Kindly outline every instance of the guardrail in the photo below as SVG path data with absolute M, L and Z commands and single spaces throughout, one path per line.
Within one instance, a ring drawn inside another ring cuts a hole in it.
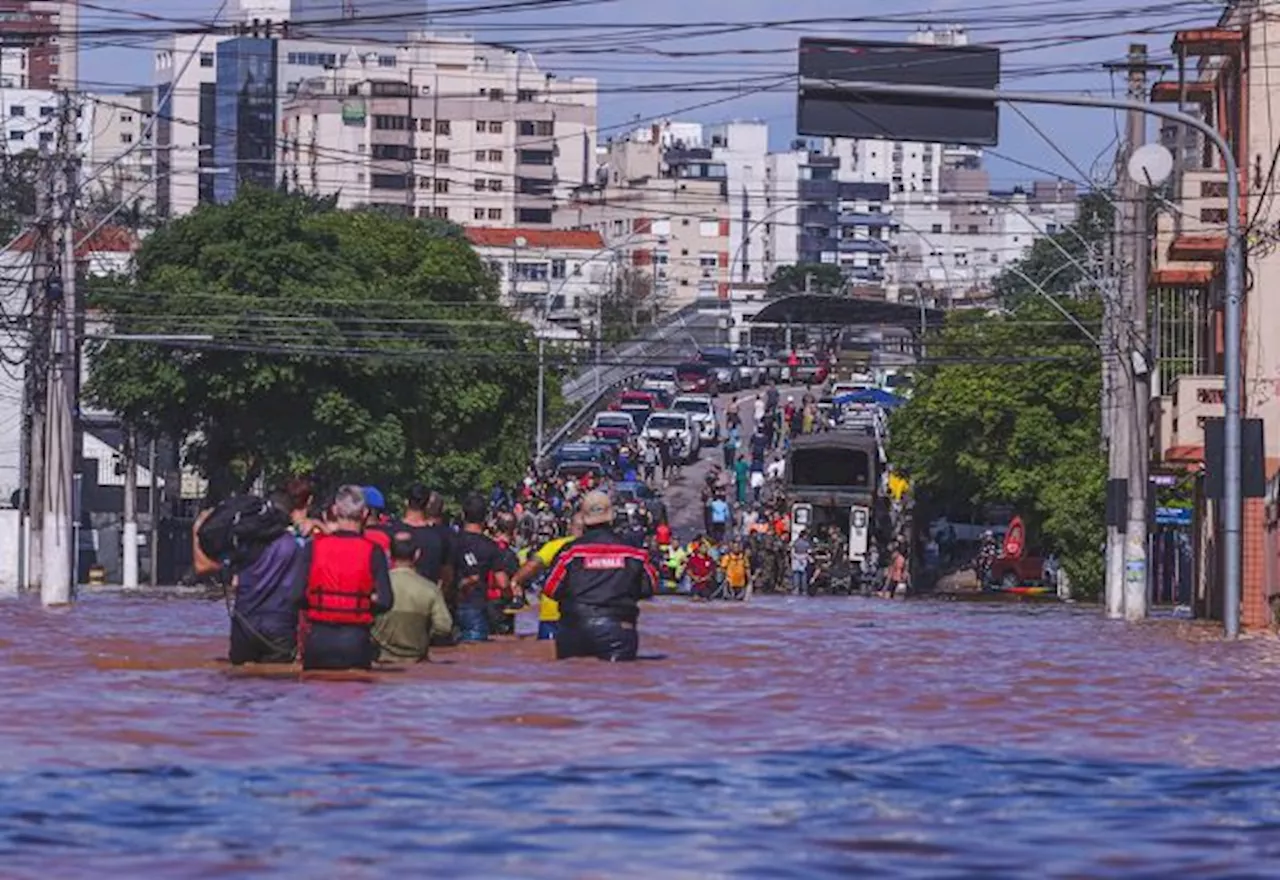
M 537 458 L 540 463 L 546 456 L 548 451 L 562 444 L 584 429 L 603 407 L 605 402 L 618 390 L 629 385 L 640 375 L 640 371 L 633 369 L 628 375 L 615 381 L 608 386 L 604 386 L 576 411 L 565 423 L 543 442 L 538 451 Z

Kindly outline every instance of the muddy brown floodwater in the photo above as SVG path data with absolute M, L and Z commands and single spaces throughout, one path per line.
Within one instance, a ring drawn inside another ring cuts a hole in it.
M 1275 877 L 1280 845 L 1280 649 L 1269 639 L 1226 644 L 1201 627 L 1167 621 L 1132 627 L 1106 622 L 1092 609 L 764 597 L 747 606 L 694 606 L 676 598 L 648 604 L 642 620 L 644 663 L 551 662 L 548 645 L 530 639 L 438 652 L 433 663 L 352 680 L 300 680 L 296 673 L 236 674 L 223 664 L 226 610 L 217 602 L 89 596 L 72 609 L 47 613 L 28 600 L 0 602 L 0 877 L 281 877 L 622 877 Z

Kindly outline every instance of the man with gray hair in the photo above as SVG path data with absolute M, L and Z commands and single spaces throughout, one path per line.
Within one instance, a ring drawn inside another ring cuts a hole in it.
M 303 669 L 335 669 L 370 668 L 376 656 L 376 647 L 370 635 L 375 615 L 389 610 L 394 604 L 385 551 L 363 534 L 369 515 L 362 488 L 347 484 L 338 490 L 331 511 L 332 527 L 329 534 L 319 535 L 306 547 L 294 592 L 309 624 L 303 646 Z

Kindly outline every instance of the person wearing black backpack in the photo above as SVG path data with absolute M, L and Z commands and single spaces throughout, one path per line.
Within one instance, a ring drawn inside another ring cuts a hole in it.
M 229 602 L 230 626 L 229 659 L 233 666 L 248 663 L 292 663 L 296 654 L 298 615 L 293 589 L 301 562 L 303 541 L 291 528 L 289 493 L 278 491 L 269 501 L 251 495 L 231 497 L 203 514 L 195 523 L 196 548 L 195 567 L 197 574 L 229 573 L 234 591 L 234 603 Z

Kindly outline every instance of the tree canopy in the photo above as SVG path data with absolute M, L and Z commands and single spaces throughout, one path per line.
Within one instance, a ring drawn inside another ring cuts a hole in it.
M 536 402 L 536 350 L 527 327 L 512 320 L 498 304 L 494 281 L 458 228 L 442 222 L 398 219 L 372 212 L 338 212 L 328 201 L 264 190 L 248 190 L 231 204 L 203 207 L 157 230 L 137 252 L 135 276 L 95 285 L 89 298 L 117 335 L 159 335 L 167 338 L 151 341 L 91 340 L 88 397 L 140 429 L 187 441 L 188 461 L 208 477 L 212 496 L 265 476 L 272 480 L 289 473 L 310 472 L 330 487 L 340 481 L 372 483 L 394 490 L 419 479 L 451 495 L 517 475 L 530 454 Z
M 923 507 L 934 514 L 967 517 L 990 505 L 1011 505 L 1026 520 L 1035 549 L 1058 551 L 1076 586 L 1087 593 L 1099 589 L 1102 583 L 1106 460 L 1100 437 L 1101 355 L 1080 329 L 1016 275 L 1008 272 L 995 283 L 1008 307 L 995 313 L 967 311 L 949 313 L 944 328 L 926 341 L 928 361 L 915 375 L 913 397 L 892 417 L 892 461 L 911 476 Z M 1051 243 L 1040 242 L 1018 266 L 1022 273 L 1041 282 L 1055 297 L 1055 302 L 1096 337 L 1101 323 L 1102 301 L 1079 268 L 1059 269 L 1067 260 Z M 1097 201 L 1085 200 L 1078 228 L 1056 235 L 1057 242 L 1086 263 L 1085 242 L 1094 243 L 1106 233 Z
M 839 267 L 831 264 L 817 263 L 796 263 L 798 264 L 780 266 L 776 269 L 768 287 L 769 293 L 775 295 L 785 295 L 805 292 L 807 276 L 809 292 L 817 294 L 832 294 L 837 292 L 844 286 L 844 279 Z

